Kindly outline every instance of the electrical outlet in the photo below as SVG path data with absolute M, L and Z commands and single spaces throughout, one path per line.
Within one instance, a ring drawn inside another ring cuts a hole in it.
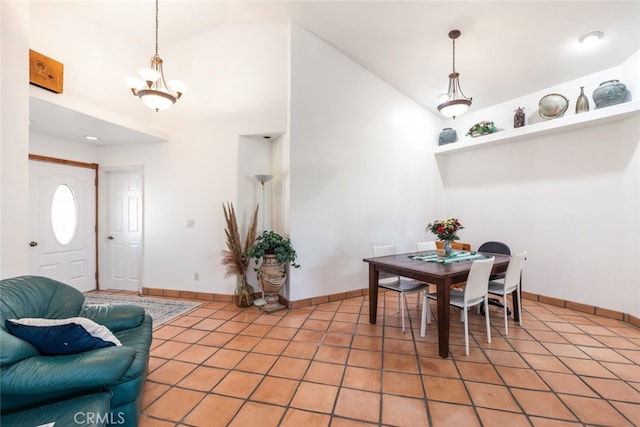
M 196 272 L 194 274 L 194 279 L 195 281 L 199 281 L 199 274 L 200 273 Z

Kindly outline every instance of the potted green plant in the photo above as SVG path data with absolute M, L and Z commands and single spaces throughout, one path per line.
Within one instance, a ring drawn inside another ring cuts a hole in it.
M 247 252 L 247 257 L 255 259 L 255 264 L 260 266 L 255 268 L 260 286 L 265 294 L 265 304 L 261 308 L 268 313 L 286 308 L 279 301 L 279 294 L 280 290 L 286 281 L 288 265 L 294 268 L 298 268 L 301 266 L 296 263 L 297 254 L 289 239 L 273 231 L 264 231 L 256 240 L 254 245 Z

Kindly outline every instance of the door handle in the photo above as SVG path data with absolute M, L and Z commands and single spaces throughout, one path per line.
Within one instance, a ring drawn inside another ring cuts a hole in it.
M 114 237 L 111 235 L 110 235 L 106 238 L 109 240 L 114 240 Z
M 29 244 L 29 246 L 34 247 L 38 245 L 38 242 L 34 241 L 31 241 Z

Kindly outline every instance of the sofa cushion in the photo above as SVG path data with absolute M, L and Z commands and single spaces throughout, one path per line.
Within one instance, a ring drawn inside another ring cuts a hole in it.
M 121 342 L 113 335 L 109 329 L 86 318 L 78 317 L 63 319 L 47 319 L 37 318 L 7 319 L 6 326 L 11 334 L 28 342 L 36 348 L 42 355 L 62 355 L 79 353 L 89 350 L 113 346 L 122 346 Z

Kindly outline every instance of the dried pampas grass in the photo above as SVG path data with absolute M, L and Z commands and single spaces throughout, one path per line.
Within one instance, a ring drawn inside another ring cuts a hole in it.
M 226 266 L 225 278 L 236 274 L 239 278 L 244 279 L 250 260 L 245 253 L 254 245 L 257 231 L 257 221 L 259 206 L 257 204 L 253 215 L 251 223 L 246 236 L 244 248 L 241 241 L 236 216 L 235 210 L 232 203 L 228 202 L 227 205 L 223 204 L 223 209 L 227 226 L 225 230 L 227 241 L 227 249 L 222 251 L 222 259 L 221 263 Z

